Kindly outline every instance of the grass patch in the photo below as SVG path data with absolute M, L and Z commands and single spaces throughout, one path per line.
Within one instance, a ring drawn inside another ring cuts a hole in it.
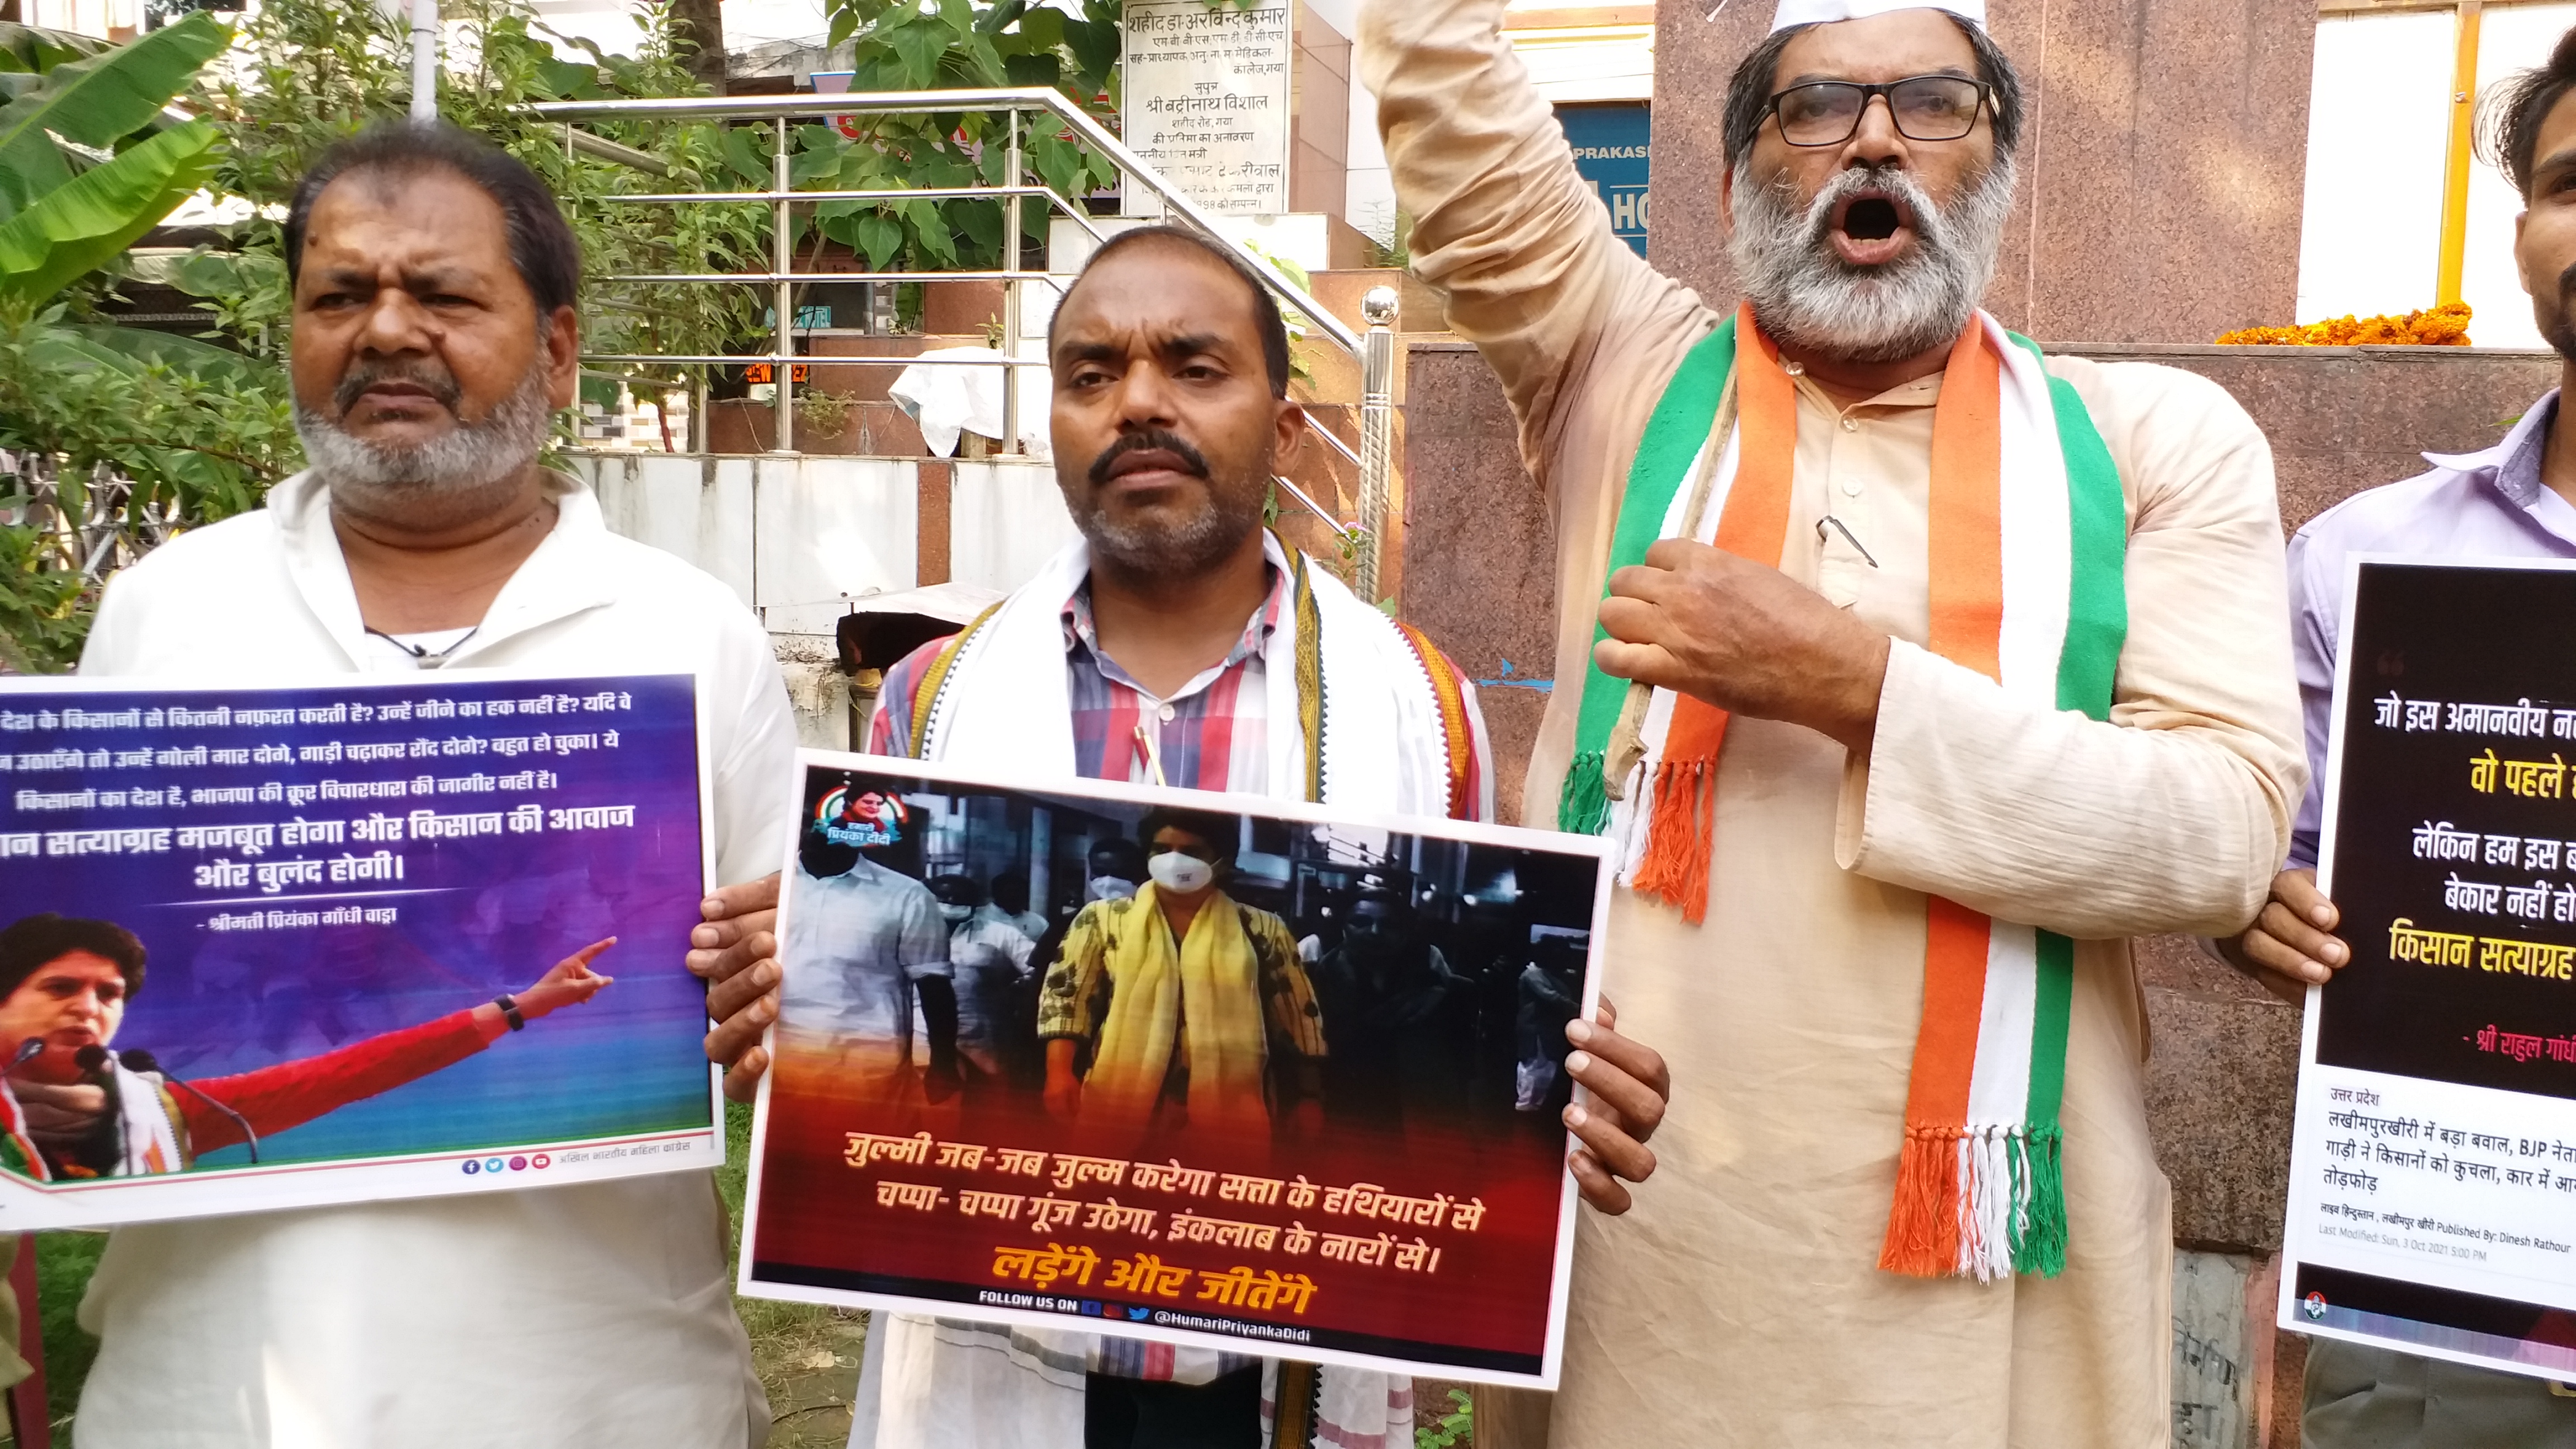
M 76 1410 L 80 1390 L 98 1350 L 98 1340 L 79 1327 L 75 1319 L 81 1298 L 108 1240 L 102 1232 L 49 1232 L 36 1235 L 38 1291 L 50 1415 L 59 1424 Z
M 770 1449 L 840 1449 L 850 1432 L 849 1396 L 855 1386 L 866 1329 L 865 1312 L 739 1297 L 734 1302 L 751 1340 L 756 1370 L 769 1394 L 775 1422 Z M 75 1314 L 107 1240 L 103 1232 L 51 1232 L 36 1235 L 40 1309 L 51 1415 L 60 1427 L 73 1414 L 99 1342 L 76 1325 Z M 718 1171 L 718 1183 L 730 1217 L 728 1267 L 738 1258 L 749 1151 L 750 1107 L 728 1103 L 726 1111 L 727 1165 Z M 58 1426 L 56 1443 L 67 1442 Z M 0 1446 L 13 1442 L 0 1433 Z
M 865 1312 L 737 1296 L 734 1303 L 751 1341 L 755 1369 L 769 1396 L 774 1423 L 769 1449 L 837 1449 L 848 1441 L 851 1418 L 849 1397 L 856 1384 L 867 1321 Z M 739 1261 L 752 1110 L 748 1105 L 726 1103 L 727 1164 L 718 1171 L 719 1188 L 732 1223 L 729 1265 Z

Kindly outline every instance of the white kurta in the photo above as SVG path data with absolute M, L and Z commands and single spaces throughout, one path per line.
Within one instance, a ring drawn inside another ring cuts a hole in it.
M 2289 663 L 2281 539 L 2267 445 L 2244 411 L 2212 383 L 2168 368 L 2050 359 L 2085 401 L 2121 475 L 2127 509 L 2127 631 L 2109 723 L 2017 705 L 1995 683 L 1928 653 L 1926 529 L 1933 378 L 1846 409 L 1802 385 L 1786 572 L 1895 640 L 1872 751 L 1859 759 L 1813 731 L 1749 718 L 1729 728 L 1716 787 L 1711 902 L 1702 928 L 1622 892 L 1612 907 L 1605 985 L 1634 1033 L 1667 1055 L 1675 1084 L 1655 1174 L 1627 1219 L 1581 1218 L 1562 1389 L 1552 1406 L 1496 1403 L 1478 1422 L 1480 1446 L 1570 1446 L 1936 1445 L 2148 1449 L 2168 1442 L 2169 1191 L 2151 1152 L 2143 1103 L 2144 1018 L 2125 936 L 2158 932 L 2229 933 L 2251 918 L 2282 855 L 2305 777 Z M 1420 276 L 1446 291 L 1450 326 L 1479 345 L 1516 409 L 1524 461 L 1550 495 L 1559 553 L 1556 682 L 1528 777 L 1524 819 L 1549 823 L 1569 755 L 1616 511 L 1644 423 L 1686 351 L 1721 319 L 1619 242 L 1499 29 L 1504 0 L 1369 0 L 1358 36 Z M 2064 1274 L 1985 1285 L 1878 1272 L 1922 1001 L 1926 892 L 2077 939 L 2063 1119 L 2071 1249 Z M 1817 524 L 1830 511 L 1877 562 Z
M 882 1075 L 908 1067 L 913 1058 L 914 981 L 925 975 L 950 975 L 950 941 L 932 892 L 918 881 L 862 857 L 846 873 L 819 879 L 797 869 L 791 886 L 781 960 L 785 970 L 781 1007 L 781 1031 L 833 1038 L 850 1068 Z
M 769 1417 L 728 1292 L 724 1216 L 708 1174 L 686 1173 L 637 1180 L 133 1227 L 114 1233 L 80 1314 L 103 1343 L 78 1410 L 79 1449 L 588 1449 L 759 1444 Z M 726 586 L 669 555 L 608 533 L 592 492 L 560 478 L 558 525 L 506 585 L 453 665 L 697 673 L 708 719 L 718 880 L 733 884 L 777 870 L 795 814 L 793 715 L 765 632 Z M 276 487 L 265 509 L 175 538 L 111 581 L 82 661 L 84 674 L 241 685 L 410 666 L 365 633 L 322 490 L 302 474 Z

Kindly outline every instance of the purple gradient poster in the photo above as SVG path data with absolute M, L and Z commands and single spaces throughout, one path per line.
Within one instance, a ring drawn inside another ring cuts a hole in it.
M 716 1165 L 723 1155 L 714 1077 L 702 1053 L 704 989 L 681 965 L 711 862 L 703 735 L 691 676 L 525 676 L 461 671 L 231 691 L 112 680 L 0 680 L 0 1115 L 0 1232 L 536 1186 Z

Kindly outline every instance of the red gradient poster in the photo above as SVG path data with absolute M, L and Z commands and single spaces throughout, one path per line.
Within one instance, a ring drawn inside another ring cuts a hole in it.
M 1609 864 L 1589 837 L 1345 813 L 1201 792 L 1006 780 L 913 762 L 805 752 L 804 821 L 781 899 L 782 1009 L 755 1126 L 741 1291 L 749 1295 L 1090 1330 L 1118 1336 L 1551 1389 L 1556 1380 L 1575 1195 L 1566 1167 L 1564 1022 L 1591 1007 Z

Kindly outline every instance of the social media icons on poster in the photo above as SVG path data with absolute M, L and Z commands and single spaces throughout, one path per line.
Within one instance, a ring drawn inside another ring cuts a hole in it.
M 460 1164 L 462 1172 L 469 1176 L 485 1173 L 497 1174 L 506 1171 L 544 1170 L 552 1165 L 553 1160 L 550 1154 L 537 1153 L 529 1155 L 515 1155 L 506 1159 L 498 1157 L 465 1160 Z

